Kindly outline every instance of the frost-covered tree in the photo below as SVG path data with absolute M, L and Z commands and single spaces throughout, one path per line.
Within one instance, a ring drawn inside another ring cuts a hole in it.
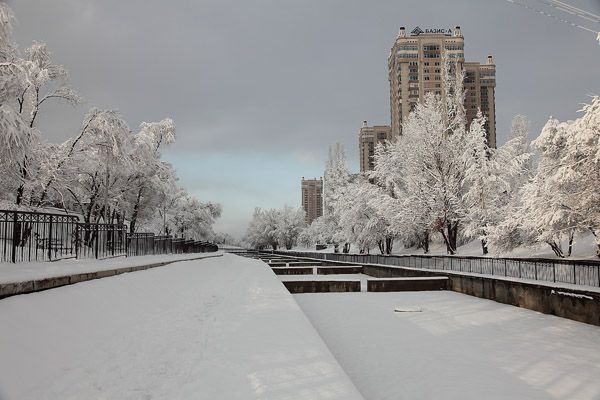
M 305 211 L 301 208 L 294 209 L 293 207 L 287 205 L 278 212 L 277 231 L 279 238 L 279 243 L 289 250 L 295 245 L 301 232 L 306 227 L 305 218 Z
M 140 124 L 140 132 L 133 137 L 134 145 L 130 156 L 134 161 L 135 167 L 128 180 L 130 183 L 128 192 L 130 232 L 135 232 L 138 217 L 143 216 L 144 212 L 149 212 L 157 206 L 160 200 L 164 186 L 164 179 L 171 179 L 168 174 L 171 170 L 167 164 L 161 160 L 161 152 L 164 147 L 174 142 L 175 138 L 175 127 L 172 119 L 166 118 L 159 122 L 145 123 Z
M 485 118 L 479 110 L 476 118 L 472 121 L 465 146 L 468 150 L 463 153 L 463 160 L 466 168 L 463 180 L 464 192 L 463 198 L 464 204 L 464 219 L 465 235 L 481 240 L 482 251 L 484 255 L 488 253 L 488 236 L 490 227 L 498 224 L 501 219 L 500 210 L 501 193 L 509 191 L 509 185 L 503 178 L 502 170 L 503 166 L 499 164 L 495 149 L 488 147 L 487 134 L 484 127 Z
M 385 195 L 381 193 L 381 188 L 369 183 L 365 177 L 360 177 L 347 185 L 342 192 L 336 203 L 336 212 L 339 216 L 339 225 L 348 241 L 357 245 L 361 253 L 368 252 L 373 248 L 377 246 L 383 255 L 386 250 L 386 244 L 388 244 L 387 248 L 391 250 L 391 246 L 386 241 L 390 236 L 389 225 L 387 219 L 380 213 L 380 209 L 376 206 Z
M 488 241 L 496 253 L 510 251 L 520 246 L 533 244 L 535 240 L 531 232 L 523 229 L 523 215 L 520 211 L 522 207 L 522 191 L 526 183 L 532 178 L 534 170 L 533 161 L 533 154 L 530 149 L 528 140 L 529 128 L 529 123 L 524 116 L 518 115 L 513 119 L 510 135 L 507 142 L 496 150 L 497 161 L 501 168 L 499 174 L 500 178 L 505 184 L 503 190 L 499 191 L 498 206 L 498 221 L 488 229 Z
M 207 240 L 213 239 L 214 233 L 212 226 L 217 218 L 221 215 L 222 207 L 218 204 L 209 202 L 205 203 L 201 202 L 198 199 L 186 193 L 177 199 L 169 223 L 173 225 L 173 230 L 176 236 Z
M 302 231 L 306 225 L 304 221 L 305 215 L 303 208 L 294 208 L 286 205 L 281 209 L 270 209 L 264 210 L 256 208 L 252 219 L 248 226 L 244 240 L 252 247 L 260 249 L 260 248 L 271 247 L 274 251 L 280 246 L 284 246 L 289 250 L 295 245 Z
M 600 242 L 598 233 L 600 229 L 600 151 L 600 97 L 593 97 L 591 102 L 582 108 L 583 116 L 574 121 L 562 122 L 552 118 L 547 122 L 540 135 L 531 145 L 541 154 L 535 177 L 523 189 L 523 206 L 518 215 L 524 230 L 533 232 L 535 241 L 548 244 L 558 257 L 570 256 L 574 235 L 578 232 L 591 232 L 596 238 L 597 252 L 600 257 Z M 566 253 L 562 244 L 566 241 L 568 247 Z
M 253 248 L 260 249 L 270 247 L 274 250 L 276 250 L 279 244 L 279 234 L 277 225 L 278 219 L 278 213 L 276 209 L 264 210 L 256 208 L 251 221 L 248 226 L 244 240 L 247 243 Z
M 326 243 L 334 243 L 335 251 L 337 252 L 340 244 L 343 244 L 343 252 L 349 252 L 350 245 L 341 228 L 339 222 L 339 214 L 336 212 L 337 208 L 336 204 L 342 193 L 350 181 L 350 174 L 346 164 L 345 149 L 339 142 L 329 148 L 329 154 L 325 169 L 324 176 L 323 200 L 324 202 L 324 217 L 320 223 L 324 229 L 323 233 L 327 234 Z

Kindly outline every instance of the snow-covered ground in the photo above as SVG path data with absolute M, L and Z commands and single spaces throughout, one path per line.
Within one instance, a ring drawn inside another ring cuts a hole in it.
M 209 400 L 256 399 L 358 399 L 362 398 L 296 303 L 267 265 L 259 261 L 226 254 L 222 257 L 178 263 L 163 267 L 85 282 L 37 293 L 12 297 L 0 301 L 0 400 L 46 399 L 205 399 Z
M 590 400 L 600 398 L 600 328 L 569 320 L 452 292 L 434 292 L 299 294 L 294 296 L 349 376 L 367 399 L 503 399 L 567 399 Z M 422 312 L 394 312 L 400 309 Z
M 214 253 L 199 253 L 177 254 L 151 255 L 131 257 L 119 257 L 100 260 L 92 259 L 66 259 L 50 262 L 0 263 L 0 284 L 5 283 L 18 282 L 63 276 L 73 274 L 84 273 L 130 267 L 138 266 L 171 261 L 188 260 L 198 258 L 220 256 L 222 252 Z

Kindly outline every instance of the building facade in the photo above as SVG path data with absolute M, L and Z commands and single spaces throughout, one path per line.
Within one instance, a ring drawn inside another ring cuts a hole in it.
M 390 125 L 382 125 L 368 126 L 367 121 L 363 121 L 363 124 L 359 132 L 359 147 L 360 169 L 361 172 L 366 172 L 374 169 L 374 154 L 376 145 L 392 138 L 391 129 Z
M 323 215 L 323 181 L 322 177 L 318 179 L 305 179 L 302 176 L 301 185 L 301 194 L 302 198 L 301 200 L 302 206 L 305 212 L 305 222 L 310 225 L 315 219 Z
M 429 29 L 423 30 L 417 27 L 409 35 L 402 26 L 388 57 L 388 76 L 390 89 L 391 136 L 395 137 L 401 134 L 402 122 L 421 99 L 430 91 L 445 97 L 445 89 L 443 81 L 443 68 L 446 61 L 452 62 L 466 74 L 464 83 L 466 91 L 465 106 L 468 125 L 476 115 L 479 108 L 487 118 L 486 127 L 489 145 L 496 147 L 495 85 L 495 65 L 492 57 L 488 56 L 486 63 L 465 62 L 464 51 L 464 38 L 458 25 L 454 30 L 448 29 Z

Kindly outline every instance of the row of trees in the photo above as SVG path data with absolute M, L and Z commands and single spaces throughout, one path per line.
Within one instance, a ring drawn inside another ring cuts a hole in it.
M 68 85 L 68 72 L 63 66 L 55 63 L 45 43 L 34 42 L 22 55 L 11 37 L 15 18 L 8 6 L 0 2 L 0 200 L 5 207 L 36 209 L 52 206 L 76 211 L 88 223 L 107 222 L 128 222 L 131 231 L 148 230 L 168 235 L 181 235 L 209 239 L 213 236 L 212 225 L 221 212 L 220 204 L 200 202 L 177 185 L 177 176 L 172 166 L 161 159 L 162 151 L 175 141 L 175 126 L 172 119 L 166 118 L 158 122 L 142 123 L 134 133 L 118 111 L 92 108 L 84 117 L 80 130 L 62 144 L 48 143 L 38 127 L 39 116 L 53 102 L 76 106 L 83 102 L 78 93 Z
M 346 166 L 343 148 L 338 144 L 331 149 L 324 177 L 325 213 L 302 232 L 300 236 L 302 244 L 329 243 L 348 252 L 352 243 L 362 252 L 378 247 L 381 253 L 391 253 L 395 238 L 408 247 L 416 246 L 428 254 L 430 242 L 435 238 L 444 242 L 448 254 L 455 254 L 460 244 L 479 239 L 483 255 L 491 247 L 497 252 L 512 250 L 516 247 L 547 243 L 559 257 L 570 256 L 574 236 L 579 233 L 593 233 L 600 256 L 600 100 L 597 96 L 582 109 L 583 115 L 575 121 L 563 122 L 550 118 L 539 137 L 530 144 L 528 140 L 528 121 L 522 116 L 515 117 L 508 141 L 498 149 L 489 146 L 486 134 L 486 118 L 479 112 L 468 127 L 464 105 L 463 74 L 451 64 L 446 64 L 444 73 L 445 98 L 429 92 L 404 121 L 401 137 L 376 147 L 374 171 L 364 175 L 351 175 Z
M 244 241 L 247 245 L 258 249 L 271 248 L 276 251 L 278 247 L 284 247 L 289 250 L 295 245 L 302 230 L 306 227 L 305 220 L 305 211 L 301 208 L 294 208 L 286 205 L 281 209 L 270 209 L 264 210 L 256 208 L 251 221 L 248 226 Z

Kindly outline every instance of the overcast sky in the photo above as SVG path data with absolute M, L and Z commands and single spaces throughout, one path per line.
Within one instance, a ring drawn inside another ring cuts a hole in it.
M 346 146 L 350 168 L 358 170 L 357 133 L 363 119 L 372 124 L 389 124 L 389 89 L 387 77 L 387 55 L 400 27 L 463 27 L 466 60 L 483 62 L 488 54 L 493 54 L 497 67 L 496 109 L 499 145 L 505 141 L 512 117 L 520 113 L 530 118 L 534 138 L 550 115 L 563 119 L 574 119 L 581 104 L 592 94 L 600 94 L 600 49 L 594 35 L 503 0 L 391 0 L 387 1 L 331 0 L 295 1 L 287 0 L 233 1 L 85 0 L 8 0 L 19 21 L 15 37 L 23 49 L 34 40 L 47 42 L 57 62 L 68 67 L 72 84 L 87 101 L 82 107 L 50 106 L 39 119 L 39 128 L 50 141 L 61 142 L 78 131 L 84 112 L 92 106 L 120 110 L 133 129 L 143 121 L 157 121 L 169 115 L 176 121 L 178 140 L 164 155 L 177 168 L 181 184 L 201 200 L 222 202 L 225 212 L 215 228 L 241 237 L 255 207 L 300 206 L 300 177 L 321 177 L 328 145 L 338 141 Z M 573 4 L 600 15 L 600 0 L 567 0 Z M 576 18 L 545 7 L 542 0 L 523 0 L 532 6 L 580 23 Z M 600 25 L 589 22 L 585 25 L 599 31 Z

